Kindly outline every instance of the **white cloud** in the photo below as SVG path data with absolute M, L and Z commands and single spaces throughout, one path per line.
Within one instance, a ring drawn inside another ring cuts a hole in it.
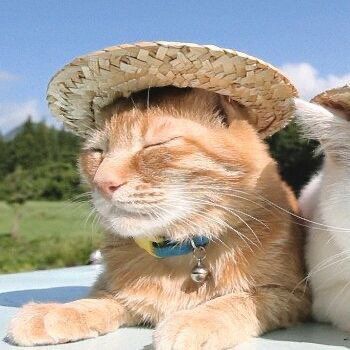
M 41 119 L 37 100 L 31 100 L 21 103 L 4 103 L 0 102 L 0 131 L 3 133 L 7 133 L 7 132 L 23 123 L 28 117 L 30 115 L 33 121 L 38 121 Z
M 308 63 L 289 63 L 284 65 L 280 68 L 291 80 L 299 90 L 300 96 L 308 100 L 310 99 L 319 93 L 328 89 L 337 87 L 345 85 L 346 83 L 350 83 L 350 72 L 346 74 L 342 75 L 331 75 L 321 76 L 317 69 Z
M 0 82 L 4 82 L 13 81 L 18 79 L 18 76 L 6 71 L 2 70 L 0 70 Z

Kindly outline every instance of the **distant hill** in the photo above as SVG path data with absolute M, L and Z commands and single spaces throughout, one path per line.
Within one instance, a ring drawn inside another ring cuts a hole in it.
M 36 122 L 32 121 L 33 125 L 34 124 L 44 123 L 49 129 L 57 129 L 57 130 L 61 129 L 63 124 L 60 122 L 52 118 L 45 117 L 44 116 L 40 122 Z M 10 141 L 12 140 L 22 131 L 26 121 L 20 125 L 13 128 L 9 131 L 4 134 L 3 133 L 2 139 L 5 141 Z M 30 116 L 29 119 L 31 119 Z
M 3 136 L 3 140 L 7 142 L 13 140 L 23 129 L 24 125 L 22 124 L 12 129 L 4 135 Z

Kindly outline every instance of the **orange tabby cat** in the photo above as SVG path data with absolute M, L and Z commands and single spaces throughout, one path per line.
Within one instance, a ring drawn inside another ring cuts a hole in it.
M 105 111 L 108 122 L 87 139 L 80 158 L 80 167 L 84 178 L 92 187 L 94 204 L 107 231 L 103 251 L 105 269 L 94 286 L 88 298 L 64 304 L 30 304 L 23 307 L 10 325 L 9 336 L 16 344 L 27 345 L 60 343 L 93 337 L 115 330 L 119 327 L 146 324 L 155 325 L 154 342 L 156 350 L 185 349 L 225 349 L 249 338 L 280 327 L 286 327 L 306 318 L 309 313 L 309 295 L 299 283 L 303 278 L 303 236 L 287 214 L 282 215 L 270 202 L 289 211 L 296 211 L 296 202 L 293 195 L 280 179 L 276 166 L 254 128 L 246 120 L 246 111 L 240 106 L 234 106 L 218 95 L 200 90 L 168 88 L 150 89 L 150 100 L 144 91 L 120 102 Z M 199 235 L 209 238 L 203 263 L 210 273 L 203 283 L 194 283 L 190 276 L 194 263 L 192 254 L 161 259 L 153 256 L 136 244 L 134 238 L 150 238 L 165 237 L 180 243 Z

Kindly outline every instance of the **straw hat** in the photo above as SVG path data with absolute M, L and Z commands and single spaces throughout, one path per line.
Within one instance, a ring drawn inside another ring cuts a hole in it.
M 293 113 L 293 108 L 287 99 L 297 95 L 296 89 L 286 77 L 274 67 L 256 58 L 237 51 L 206 45 L 159 41 L 161 42 L 144 42 L 115 46 L 79 57 L 64 67 L 53 77 L 48 86 L 47 97 L 49 107 L 54 115 L 61 120 L 72 131 L 82 136 L 103 123 L 101 109 L 122 96 L 126 97 L 134 92 L 152 87 L 168 86 L 200 88 L 228 96 L 246 107 L 249 113 L 249 121 L 257 128 L 262 138 L 271 135 L 286 125 Z
M 345 85 L 345 86 L 332 89 L 325 91 L 318 95 L 314 97 L 311 101 L 330 108 L 342 111 L 350 118 L 350 84 Z

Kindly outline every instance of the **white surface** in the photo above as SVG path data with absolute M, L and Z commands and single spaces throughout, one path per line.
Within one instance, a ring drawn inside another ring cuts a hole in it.
M 152 350 L 152 330 L 141 328 L 123 328 L 113 333 L 93 339 L 73 343 L 51 346 L 42 346 L 34 348 L 28 347 L 24 348 L 11 345 L 4 341 L 8 321 L 21 305 L 30 301 L 38 301 L 42 302 L 51 301 L 70 301 L 84 296 L 87 292 L 88 288 L 94 281 L 99 271 L 99 266 L 87 266 L 73 268 L 4 275 L 0 275 L 0 350 L 16 349 L 57 350 L 91 350 L 95 349 L 102 350 Z M 331 350 L 350 349 L 350 336 L 326 325 L 312 324 L 306 324 L 291 329 L 278 331 L 267 334 L 262 338 L 256 339 L 249 343 L 240 345 L 236 350 Z

